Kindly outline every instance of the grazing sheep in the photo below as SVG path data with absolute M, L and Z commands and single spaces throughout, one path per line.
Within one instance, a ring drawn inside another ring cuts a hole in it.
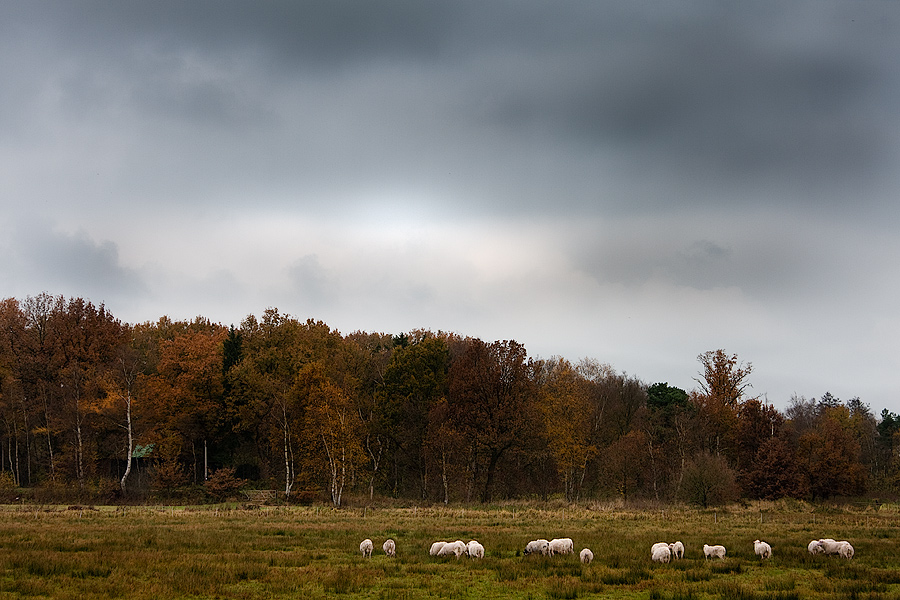
M 843 543 L 830 538 L 818 539 L 819 544 L 826 555 L 835 555 L 839 553 L 841 543 Z
M 372 554 L 374 546 L 372 540 L 367 538 L 361 542 L 359 547 L 362 554 L 364 558 L 370 558 Z
M 433 543 L 430 549 L 429 554 L 432 556 L 438 556 L 439 552 L 443 546 L 448 543 L 444 541 L 438 541 Z
M 829 538 L 818 540 L 819 545 L 823 552 L 828 555 L 837 555 L 843 558 L 852 558 L 854 554 L 854 550 L 851 544 L 847 541 L 836 541 Z
M 559 539 L 554 539 L 549 542 L 549 553 L 551 556 L 557 554 L 574 554 L 574 544 L 571 538 L 557 538 Z
M 549 542 L 545 539 L 537 539 L 529 542 L 526 546 L 524 552 L 525 555 L 534 554 L 538 554 L 545 555 L 549 554 Z
M 387 556 L 391 557 L 395 557 L 396 553 L 396 545 L 393 539 L 387 539 L 383 545 L 383 550 Z
M 719 545 L 715 545 L 711 546 L 704 544 L 703 548 L 704 552 L 705 559 L 715 558 L 724 559 L 726 554 L 726 550 L 724 546 Z
M 812 540 L 808 545 L 808 550 L 812 555 L 824 553 L 824 548 L 821 544 L 819 540 Z
M 766 559 L 772 557 L 772 551 L 771 547 L 768 543 L 758 540 L 754 540 L 754 548 L 755 554 L 759 556 L 762 559 Z
M 682 559 L 684 556 L 684 546 L 681 541 L 677 541 L 669 545 L 673 559 Z
M 839 551 L 838 553 L 840 557 L 847 559 L 852 559 L 855 552 L 853 547 L 850 543 L 846 541 L 841 541 Z
M 483 546 L 478 541 L 472 540 L 466 545 L 467 553 L 470 558 L 474 558 L 483 559 L 485 550 Z
M 450 542 L 446 544 L 439 550 L 438 555 L 440 557 L 444 557 L 454 555 L 457 559 L 466 552 L 466 544 L 460 540 L 454 542 Z
M 663 542 L 657 542 L 659 543 L 654 543 L 651 547 L 651 554 L 652 554 L 657 551 L 657 549 L 665 547 L 665 548 L 669 548 L 671 546 L 667 543 Z
M 586 565 L 590 564 L 593 560 L 594 556 L 591 550 L 587 548 L 581 550 L 579 557 L 582 563 Z
M 665 563 L 669 563 L 671 559 L 671 550 L 668 544 L 655 544 L 651 551 L 651 560 L 655 562 Z

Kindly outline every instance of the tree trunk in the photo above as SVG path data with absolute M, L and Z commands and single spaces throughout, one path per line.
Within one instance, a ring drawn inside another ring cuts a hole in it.
M 335 454 L 336 448 L 330 447 L 324 433 L 321 436 L 326 453 L 329 465 L 330 479 L 330 492 L 333 506 L 339 507 L 341 499 L 341 490 L 342 486 L 339 486 L 339 472 L 341 469 L 337 463 Z
M 76 445 L 76 474 L 79 485 L 79 489 L 83 491 L 85 482 L 83 459 L 83 439 L 81 426 L 83 419 L 82 413 L 80 407 L 80 393 L 76 385 L 75 387 L 75 423 Z
M 288 498 L 290 496 L 293 483 L 290 444 L 290 437 L 287 419 L 286 408 L 282 407 L 283 411 L 284 456 L 285 466 L 285 497 Z
M 648 434 L 648 440 L 649 454 L 651 462 L 651 467 L 653 479 L 653 484 L 654 496 L 657 501 L 659 500 L 658 483 L 658 471 L 656 458 L 654 452 L 652 437 Z
M 441 473 L 444 495 L 444 503 L 445 505 L 449 503 L 449 490 L 447 472 L 447 467 L 446 452 L 442 447 L 441 456 L 442 468 Z
M 6 425 L 8 446 L 7 459 L 9 463 L 10 470 L 13 475 L 16 487 L 19 485 L 18 460 L 18 443 L 17 436 L 15 432 L 15 422 L 11 428 L 9 422 L 5 420 L 4 421 Z
M 126 392 L 126 420 L 127 442 L 126 467 L 125 471 L 121 479 L 120 484 L 121 490 L 124 496 L 126 493 L 126 481 L 131 471 L 134 446 L 131 409 L 132 407 L 130 384 Z
M 32 481 L 31 464 L 31 454 L 30 450 L 31 446 L 30 441 L 30 431 L 28 425 L 28 417 L 23 401 L 23 421 L 25 437 L 26 461 L 27 485 L 30 485 Z
M 372 436 L 366 436 L 366 449 L 372 461 L 373 469 L 372 475 L 369 482 L 370 501 L 374 499 L 374 482 L 377 476 L 383 451 L 383 445 L 378 437 L 375 436 L 378 443 L 378 448 L 377 455 L 372 446 Z
M 83 491 L 85 482 L 84 480 L 83 453 L 83 442 L 80 419 L 76 423 L 76 444 L 77 476 L 79 484 L 79 489 Z
M 346 466 L 347 462 L 346 457 L 346 447 L 342 445 L 341 451 L 342 457 L 340 468 L 340 476 L 337 483 L 338 483 L 335 506 L 340 508 L 342 501 L 342 493 L 346 480 Z
M 46 390 L 43 394 L 44 411 L 46 432 L 47 439 L 50 477 L 51 481 L 55 481 L 55 467 L 53 450 L 49 409 Z
M 486 475 L 485 487 L 484 487 L 481 500 L 484 503 L 490 502 L 492 498 L 492 487 L 497 464 L 503 452 L 502 450 L 492 450 L 491 453 Z
M 132 361 L 130 365 L 126 364 L 125 358 L 120 358 L 120 362 L 122 369 L 123 381 L 125 385 L 125 395 L 126 421 L 124 427 L 126 429 L 127 437 L 126 469 L 120 481 L 121 492 L 124 496 L 126 493 L 126 483 L 132 467 L 134 447 L 134 442 L 132 413 L 133 389 L 136 377 L 137 363 Z
M 192 459 L 191 477 L 193 485 L 197 485 L 199 483 L 198 478 L 199 474 L 198 469 L 198 458 L 197 454 L 196 441 L 192 439 L 191 441 Z
M 14 469 L 16 486 L 18 487 L 22 484 L 21 480 L 20 465 L 19 453 L 18 434 L 16 434 L 15 445 L 14 443 L 15 459 L 15 465 Z

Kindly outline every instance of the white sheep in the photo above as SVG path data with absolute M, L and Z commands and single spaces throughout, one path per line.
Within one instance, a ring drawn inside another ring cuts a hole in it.
M 684 544 L 680 541 L 676 541 L 676 542 L 669 544 L 673 559 L 682 559 L 684 555 Z
M 665 547 L 668 548 L 670 547 L 668 543 L 664 542 L 657 542 L 659 543 L 654 543 L 651 547 L 651 554 L 652 554 L 657 551 L 657 549 Z
M 758 540 L 754 540 L 754 552 L 762 559 L 766 559 L 772 557 L 772 551 L 771 547 L 768 543 Z
M 485 551 L 483 545 L 475 540 L 470 540 L 466 546 L 466 552 L 470 558 L 476 558 L 480 559 L 484 558 L 484 553 Z
M 823 552 L 827 555 L 835 555 L 839 553 L 840 549 L 841 542 L 835 540 L 830 538 L 824 538 L 818 540 Z
M 812 555 L 824 553 L 824 548 L 821 544 L 819 540 L 812 540 L 808 545 L 808 550 Z
M 370 558 L 372 554 L 374 546 L 371 539 L 365 538 L 360 544 L 359 548 L 364 558 Z
M 442 547 L 448 543 L 444 541 L 437 541 L 432 544 L 429 553 L 432 556 L 437 556 Z
M 582 563 L 586 565 L 590 564 L 593 560 L 594 556 L 591 550 L 587 548 L 581 550 L 579 557 Z
M 574 544 L 572 538 L 559 538 L 549 541 L 549 555 L 564 554 L 574 554 Z
M 847 559 L 852 558 L 854 554 L 854 550 L 851 544 L 847 541 L 836 541 L 829 538 L 818 540 L 820 546 L 826 555 L 838 555 Z
M 396 553 L 396 545 L 393 539 L 387 539 L 383 545 L 383 550 L 387 556 L 391 557 L 395 557 Z
M 839 551 L 838 553 L 840 557 L 847 559 L 852 559 L 855 552 L 853 547 L 850 543 L 846 541 L 841 541 Z
M 459 540 L 447 543 L 443 546 L 442 546 L 438 552 L 438 557 L 444 557 L 454 555 L 457 559 L 466 552 L 466 544 Z
M 724 546 L 719 545 L 715 545 L 711 546 L 704 544 L 703 548 L 704 552 L 705 559 L 715 558 L 724 559 L 726 554 L 726 550 Z
M 545 555 L 549 554 L 549 541 L 545 539 L 538 539 L 529 542 L 526 546 L 524 552 L 525 555 L 534 554 L 538 554 Z
M 447 542 L 438 550 L 437 557 L 445 557 L 456 554 L 456 548 L 454 542 Z
M 668 544 L 664 543 L 660 544 L 654 544 L 651 550 L 651 560 L 655 562 L 665 563 L 669 563 L 671 559 L 671 550 Z

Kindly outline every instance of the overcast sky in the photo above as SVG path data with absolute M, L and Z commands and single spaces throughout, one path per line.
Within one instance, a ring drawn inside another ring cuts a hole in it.
M 595 358 L 642 380 L 694 389 L 700 353 L 721 348 L 753 365 L 752 390 L 783 410 L 792 395 L 859 397 L 875 411 L 900 411 L 900 7 L 896 1 L 487 1 L 483 0 L 301 1 L 154 0 L 147 2 L 0 0 L 0 296 L 23 298 L 43 292 L 88 298 L 128 323 L 204 316 L 228 326 L 273 306 L 294 317 L 319 319 L 345 334 L 358 330 L 398 333 L 422 327 L 492 340 L 516 339 L 535 357 Z

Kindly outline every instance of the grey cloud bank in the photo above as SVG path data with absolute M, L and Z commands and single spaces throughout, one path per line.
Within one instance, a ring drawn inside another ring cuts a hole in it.
M 759 3 L 517 2 L 160 2 L 133 4 L 0 1 L 0 235 L 0 295 L 22 297 L 44 291 L 89 297 L 128 322 L 202 315 L 230 324 L 272 305 L 297 316 L 319 318 L 345 333 L 357 329 L 397 332 L 423 326 L 491 339 L 516 338 L 534 355 L 591 356 L 647 380 L 692 388 L 699 353 L 721 347 L 754 364 L 753 390 L 783 408 L 792 394 L 858 396 L 874 408 L 900 411 L 900 325 L 894 299 L 900 293 L 898 219 L 900 116 L 900 6 L 891 2 L 763 2 Z

